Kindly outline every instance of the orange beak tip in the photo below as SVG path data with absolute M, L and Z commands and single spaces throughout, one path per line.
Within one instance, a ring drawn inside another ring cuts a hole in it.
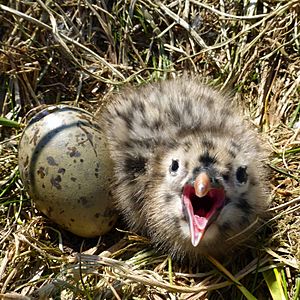
M 201 172 L 197 177 L 194 184 L 195 192 L 195 193 L 198 197 L 202 197 L 206 195 L 210 189 L 211 187 L 210 179 L 206 172 Z

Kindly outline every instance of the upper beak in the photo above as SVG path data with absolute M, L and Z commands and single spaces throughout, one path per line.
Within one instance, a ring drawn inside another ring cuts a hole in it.
M 204 197 L 209 191 L 212 187 L 210 178 L 206 172 L 201 172 L 196 178 L 194 182 L 195 194 L 199 197 Z

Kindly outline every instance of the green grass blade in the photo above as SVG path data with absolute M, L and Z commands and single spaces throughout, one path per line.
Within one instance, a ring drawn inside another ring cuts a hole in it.
M 20 126 L 20 124 L 18 122 L 11 120 L 8 119 L 3 117 L 0 117 L 0 125 L 6 126 L 9 127 L 19 128 Z
M 207 256 L 208 260 L 222 272 L 225 276 L 231 280 L 242 293 L 246 298 L 248 300 L 256 300 L 258 299 L 245 288 L 230 272 L 219 262 L 214 258 L 211 256 Z
M 293 300 L 297 300 L 300 299 L 300 277 L 299 277 L 297 278 L 296 279 L 295 287 L 296 285 L 295 290 L 295 291 L 294 295 Z
M 266 282 L 271 295 L 273 300 L 287 300 L 287 298 L 285 296 L 283 287 L 282 278 L 280 273 L 277 268 L 273 268 L 275 269 L 264 271 L 263 274 L 264 278 Z

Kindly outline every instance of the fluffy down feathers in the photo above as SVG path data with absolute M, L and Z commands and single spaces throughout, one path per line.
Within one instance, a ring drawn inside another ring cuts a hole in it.
M 261 148 L 261 142 L 253 131 L 246 125 L 232 101 L 210 88 L 199 83 L 196 79 L 184 77 L 180 79 L 170 80 L 145 86 L 135 90 L 126 90 L 112 100 L 100 118 L 107 135 L 109 147 L 114 164 L 114 174 L 113 195 L 118 208 L 131 228 L 148 236 L 155 246 L 177 258 L 197 258 L 204 254 L 218 255 L 223 253 L 249 234 L 249 228 L 255 228 L 254 224 L 259 216 L 263 215 L 268 203 L 263 162 L 265 158 L 264 152 Z

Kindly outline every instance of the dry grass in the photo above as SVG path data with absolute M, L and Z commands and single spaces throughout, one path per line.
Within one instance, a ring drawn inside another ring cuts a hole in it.
M 300 191 L 299 180 L 300 142 L 299 138 L 300 122 L 300 0 L 239 1 L 207 0 L 150 1 L 146 0 L 128 1 L 74 0 L 64 1 L 9 1 L 0 1 L 0 115 L 21 124 L 21 129 L 15 127 L 15 122 L 0 127 L 0 212 L 0 299 L 222 299 L 242 299 L 244 294 L 247 298 L 272 299 L 299 299 L 300 281 L 299 273 L 300 251 Z M 221 89 L 231 90 L 236 99 L 244 104 L 246 113 L 266 138 L 270 146 L 270 157 L 272 196 L 271 219 L 259 233 L 259 243 L 221 265 L 212 258 L 205 259 L 202 266 L 179 265 L 166 256 L 154 252 L 147 240 L 132 233 L 115 231 L 98 240 L 83 240 L 61 230 L 33 208 L 20 180 L 17 167 L 18 141 L 29 111 L 40 105 L 67 103 L 93 111 L 116 89 L 127 83 L 134 85 L 181 74 L 185 70 L 196 73 Z

